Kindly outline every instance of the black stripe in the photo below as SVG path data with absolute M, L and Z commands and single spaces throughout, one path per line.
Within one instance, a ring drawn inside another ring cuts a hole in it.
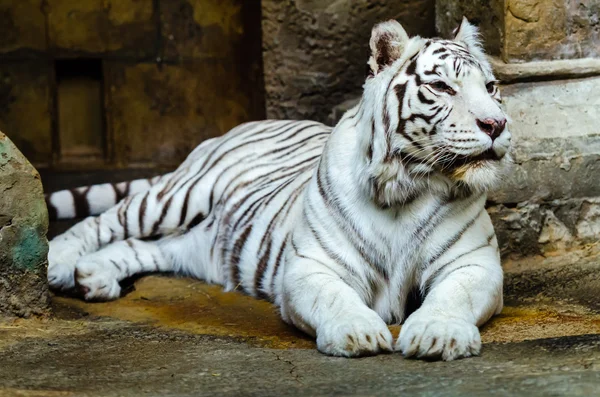
M 456 233 L 442 246 L 442 248 L 437 251 L 429 260 L 426 267 L 431 265 L 452 247 L 455 243 L 459 241 L 464 234 L 475 222 L 481 215 L 485 211 L 483 208 L 471 219 Z
M 139 224 L 140 236 L 144 236 L 144 221 L 147 205 L 147 201 L 150 191 L 148 190 L 146 194 L 145 194 L 140 206 L 139 210 L 139 214 L 138 220 Z
M 252 230 L 252 224 L 250 224 L 242 233 L 238 239 L 234 243 L 229 260 L 230 261 L 225 261 L 225 258 L 223 258 L 226 263 L 230 263 L 231 269 L 231 275 L 233 283 L 236 289 L 240 282 L 240 267 L 239 269 L 241 254 L 243 249 L 247 241 L 248 237 Z M 243 285 L 241 288 L 245 290 Z
M 75 215 L 76 218 L 81 218 L 89 216 L 90 212 L 89 203 L 87 199 L 87 195 L 90 189 L 90 187 L 84 189 L 80 193 L 79 189 L 71 189 L 69 190 L 73 198 L 74 203 Z
M 121 272 L 122 274 L 122 270 L 121 266 L 114 260 L 112 259 L 108 260 L 116 267 L 120 274 Z
M 156 234 L 163 221 L 171 205 L 172 201 L 175 196 L 171 196 L 167 201 L 163 207 L 160 215 L 156 222 L 154 224 L 151 231 L 151 236 Z
M 123 231 L 124 235 L 123 239 L 128 239 L 129 235 L 128 212 L 129 208 L 133 201 L 133 196 L 129 196 L 123 206 Z
M 418 99 L 423 103 L 430 105 L 435 103 L 435 101 L 434 100 L 430 100 L 425 97 L 421 90 L 418 90 Z
M 274 263 L 273 270 L 273 272 L 271 284 L 271 301 L 275 301 L 274 296 L 276 277 L 280 268 L 281 262 L 283 255 L 284 252 L 287 245 L 287 235 L 286 238 L 283 242 L 278 253 Z
M 193 219 L 187 224 L 186 229 L 189 230 L 193 228 L 199 224 L 203 221 L 204 221 L 205 217 L 203 213 L 197 213 L 199 214 L 195 215 Z
M 95 217 L 94 220 L 96 225 L 97 231 L 97 243 L 98 247 L 102 247 L 101 236 L 101 231 L 100 226 L 101 218 L 99 217 Z
M 431 289 L 437 278 L 441 276 L 441 272 L 436 272 L 426 281 L 425 288 L 426 293 L 428 293 Z M 484 267 L 478 264 L 465 264 L 467 265 L 462 265 L 455 268 L 450 271 L 444 275 L 444 279 L 445 279 L 452 273 L 458 270 L 468 267 L 480 267 L 485 269 Z
M 464 252 L 445 263 L 437 268 L 435 272 L 431 275 L 425 283 L 425 291 L 429 291 L 433 283 L 438 276 L 447 268 L 458 260 L 463 257 L 479 250 L 480 249 L 490 246 L 492 240 L 494 236 L 492 233 L 491 238 L 487 238 L 487 243 L 482 244 L 471 250 Z
M 254 288 L 256 296 L 260 299 L 268 300 L 269 296 L 261 290 L 261 282 L 267 267 L 268 261 L 270 257 L 272 245 L 272 241 L 273 240 L 269 239 L 267 247 L 264 253 L 259 260 L 257 266 L 255 274 L 254 283 Z M 263 237 L 263 241 L 266 235 L 266 233 Z M 262 247 L 262 241 L 260 247 L 258 248 Z
M 50 221 L 57 220 L 58 218 L 58 213 L 57 209 L 54 205 L 50 203 L 50 199 L 51 195 L 45 195 L 45 200 L 48 212 L 49 219 Z
M 139 256 L 138 252 L 135 248 L 132 241 L 128 239 L 129 240 L 125 240 L 127 244 L 131 249 L 134 253 L 134 257 L 136 261 L 140 264 L 140 270 L 142 271 L 146 270 L 143 268 L 145 267 Z

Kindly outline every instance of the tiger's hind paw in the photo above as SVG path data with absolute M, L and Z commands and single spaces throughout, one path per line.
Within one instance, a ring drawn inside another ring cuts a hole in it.
M 81 256 L 80 252 L 76 249 L 76 245 L 69 240 L 64 238 L 51 240 L 49 244 L 47 277 L 49 285 L 52 289 L 59 290 L 68 290 L 75 287 L 74 272 L 77 259 Z
M 119 298 L 121 293 L 121 288 L 118 279 L 118 275 L 114 267 L 106 265 L 102 260 L 83 257 L 77 263 L 74 274 L 76 287 L 85 300 L 92 301 L 104 301 L 113 300 Z

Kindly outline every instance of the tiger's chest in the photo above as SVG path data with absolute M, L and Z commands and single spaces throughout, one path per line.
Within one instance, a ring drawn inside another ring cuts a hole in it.
M 365 205 L 361 207 L 354 203 L 353 220 L 360 234 L 360 241 L 350 238 L 350 229 L 346 238 L 335 237 L 340 252 L 348 253 L 353 258 L 346 258 L 345 262 L 352 265 L 352 269 L 347 276 L 351 285 L 362 296 L 363 300 L 385 320 L 389 322 L 400 322 L 421 297 L 421 279 L 432 259 L 444 245 L 448 241 L 461 229 L 482 204 L 481 199 L 472 198 L 452 201 L 435 195 L 425 194 L 417 200 L 403 208 L 391 209 L 383 211 L 371 205 Z

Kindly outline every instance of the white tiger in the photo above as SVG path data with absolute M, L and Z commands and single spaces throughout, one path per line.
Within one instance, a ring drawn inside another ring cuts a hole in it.
M 280 308 L 282 319 L 315 337 L 319 351 L 335 356 L 359 356 L 397 350 L 409 357 L 450 360 L 479 354 L 481 345 L 478 327 L 502 309 L 502 272 L 495 233 L 484 207 L 487 189 L 495 185 L 510 163 L 510 138 L 492 71 L 481 49 L 476 28 L 464 20 L 453 40 L 409 38 L 399 23 L 390 21 L 375 25 L 370 42 L 369 72 L 360 104 L 346 113 L 335 128 L 308 121 L 265 121 L 245 124 L 196 148 L 175 172 L 150 181 L 113 186 L 105 185 L 55 193 L 48 197 L 49 208 L 58 218 L 103 211 L 124 196 L 123 201 L 96 217 L 89 217 L 50 242 L 48 278 L 52 288 L 78 290 L 86 300 L 108 300 L 120 297 L 119 281 L 136 273 L 158 271 L 185 274 L 272 301 Z M 396 344 L 386 324 L 404 322 Z M 415 301 L 423 301 L 411 315 L 409 308 Z

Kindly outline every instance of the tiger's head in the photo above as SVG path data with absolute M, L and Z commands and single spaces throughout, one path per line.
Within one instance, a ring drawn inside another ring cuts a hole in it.
M 501 108 L 501 97 L 491 67 L 484 54 L 479 40 L 477 28 L 464 19 L 452 40 L 410 38 L 397 21 L 382 22 L 374 27 L 370 41 L 370 56 L 367 66 L 368 74 L 361 103 L 365 117 L 363 129 L 371 129 L 371 134 L 362 138 L 362 146 L 368 162 L 379 169 L 373 173 L 384 184 L 392 183 L 398 168 L 395 163 L 403 164 L 401 172 L 416 178 L 436 174 L 453 183 L 478 191 L 486 191 L 495 184 L 511 162 L 509 153 L 511 136 L 507 126 L 507 116 Z

